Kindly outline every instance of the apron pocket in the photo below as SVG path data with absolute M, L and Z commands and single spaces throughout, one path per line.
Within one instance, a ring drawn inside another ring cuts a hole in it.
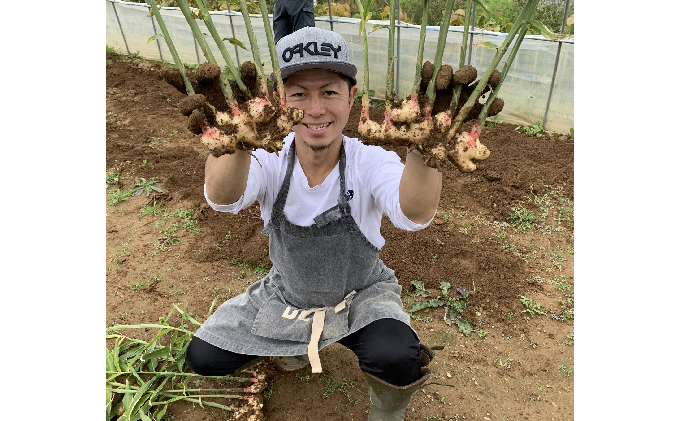
M 306 309 L 301 309 L 286 303 L 275 293 L 259 309 L 252 328 L 252 333 L 258 336 L 275 339 L 309 343 L 311 338 L 312 324 L 314 313 Z M 336 313 L 333 307 L 329 307 L 325 312 L 324 326 L 321 336 L 320 341 L 337 338 L 347 334 L 349 330 L 348 325 L 349 299 L 346 306 L 343 310 Z

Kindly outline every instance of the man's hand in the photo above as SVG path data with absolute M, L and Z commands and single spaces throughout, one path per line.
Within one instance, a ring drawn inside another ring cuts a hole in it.
M 281 150 L 284 138 L 295 124 L 302 120 L 303 112 L 286 106 L 285 100 L 270 100 L 267 87 L 266 80 L 257 80 L 255 68 L 251 62 L 244 62 L 240 68 L 241 78 L 248 88 L 248 92 L 241 91 L 233 80 L 228 82 L 234 95 L 234 102 L 227 101 L 218 81 L 222 70 L 216 64 L 202 63 L 195 72 L 187 72 L 195 92 L 181 101 L 178 107 L 181 113 L 189 117 L 188 128 L 192 133 L 201 134 L 201 141 L 210 151 L 213 156 L 218 157 L 225 154 L 232 154 L 239 148 L 248 150 L 261 148 L 269 152 L 277 152 Z M 165 68 L 162 72 L 163 78 L 181 92 L 187 93 L 177 70 Z
M 471 131 L 458 134 L 455 138 L 449 139 L 453 116 L 459 112 L 476 87 L 477 70 L 471 66 L 465 66 L 456 72 L 447 64 L 443 64 L 435 76 L 434 67 L 430 62 L 425 62 L 421 70 L 420 88 L 408 97 L 392 105 L 386 106 L 384 122 L 381 124 L 371 120 L 368 111 L 368 98 L 362 97 L 362 116 L 359 125 L 359 132 L 367 141 L 379 144 L 404 145 L 411 149 L 417 149 L 422 156 L 425 165 L 434 168 L 440 168 L 442 162 L 448 159 L 462 172 L 471 172 L 477 167 L 472 160 L 485 160 L 490 154 L 487 148 L 479 142 L 479 127 L 475 126 Z M 496 115 L 503 109 L 503 100 L 497 97 L 488 111 L 488 116 Z M 478 118 L 482 109 L 482 104 L 476 103 L 465 119 L 467 121 Z M 500 78 L 500 72 L 496 75 L 497 70 L 483 93 L 494 87 Z M 428 84 L 434 76 L 434 101 L 430 100 L 427 91 Z M 458 97 L 457 101 L 451 100 Z

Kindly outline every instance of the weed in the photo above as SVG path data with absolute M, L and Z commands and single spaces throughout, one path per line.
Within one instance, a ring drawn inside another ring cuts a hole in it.
M 521 205 L 517 207 L 511 207 L 511 211 L 508 215 L 508 219 L 517 232 L 523 232 L 534 227 L 534 223 L 539 220 L 534 213 L 530 210 Z
M 297 372 L 295 376 L 300 382 L 308 383 L 306 382 L 308 382 L 315 377 L 315 374 L 302 374 L 301 372 Z
M 359 383 L 355 380 L 346 378 L 343 376 L 336 378 L 326 378 L 325 383 L 322 394 L 323 398 L 326 399 L 330 397 L 333 393 L 339 392 L 343 394 L 347 397 L 350 404 L 355 405 L 359 402 L 359 400 L 351 397 L 349 390 L 355 388 Z
M 572 334 L 567 335 L 565 339 L 561 342 L 562 345 L 566 345 L 573 346 L 574 344 L 574 333 L 570 333 Z
M 187 219 L 193 217 L 195 212 L 193 209 L 189 209 L 177 208 L 172 214 L 173 217 L 179 217 L 177 218 Z
M 498 117 L 499 116 L 492 116 L 494 117 L 487 118 L 485 122 L 485 126 L 488 127 L 493 127 L 501 123 L 501 122 Z
M 497 361 L 499 365 L 500 366 L 506 368 L 510 368 L 511 363 L 513 360 L 513 359 L 508 357 L 504 360 L 501 358 L 500 357 Z
M 574 368 L 569 365 L 570 364 L 564 363 L 557 367 L 565 376 L 569 377 L 573 377 L 574 373 Z
M 484 331 L 481 329 L 472 329 L 472 333 L 473 332 L 477 333 L 480 338 L 485 338 L 489 331 Z
M 542 310 L 543 306 L 539 303 L 534 303 L 532 298 L 528 298 L 524 296 L 520 296 L 520 300 L 524 306 L 527 308 L 521 312 L 527 312 L 532 315 L 538 314 L 547 316 L 546 312 Z
M 544 129 L 540 121 L 536 121 L 532 126 L 518 126 L 515 130 L 527 135 L 539 137 L 543 136 L 542 132 L 543 132 Z
M 269 399 L 274 392 L 274 386 L 273 382 L 269 382 L 269 383 L 262 393 L 263 393 L 263 397 L 266 399 Z
M 196 226 L 199 224 L 199 221 L 195 220 L 187 220 L 182 227 L 188 231 L 195 233 L 198 233 L 202 230 Z
M 152 192 L 156 192 L 163 193 L 163 190 L 153 185 L 158 182 L 157 178 L 155 177 L 148 181 L 142 177 L 138 177 L 133 185 L 132 191 L 135 196 L 138 196 L 144 193 L 146 197 L 149 197 Z
M 422 301 L 418 302 L 416 297 L 421 296 L 429 296 L 431 292 L 425 289 L 423 282 L 418 280 L 410 282 L 416 289 L 415 293 L 411 295 L 415 302 L 408 308 L 407 313 L 415 320 L 421 321 L 425 320 L 430 321 L 427 317 L 423 318 L 414 314 L 416 312 L 424 309 L 445 306 L 444 320 L 449 326 L 453 321 L 458 327 L 460 332 L 468 336 L 474 331 L 468 321 L 460 317 L 467 307 L 468 303 L 467 299 L 470 292 L 462 288 L 457 288 L 456 291 L 460 296 L 451 297 L 449 294 L 451 287 L 450 283 L 443 281 L 440 282 L 441 295 L 426 301 Z M 482 331 L 475 330 L 482 338 L 487 334 Z
M 570 139 L 573 140 L 574 140 L 574 128 L 570 128 Z
M 152 205 L 143 205 L 140 211 L 140 216 L 153 215 L 160 215 L 166 217 L 168 214 L 167 210 L 164 208 L 154 200 Z
M 110 186 L 118 184 L 119 180 L 119 174 L 116 170 L 112 170 L 107 174 L 106 179 L 106 188 L 108 189 Z
M 112 206 L 114 206 L 122 202 L 127 200 L 128 196 L 130 196 L 130 191 L 121 191 L 120 189 L 116 189 L 116 191 L 112 191 L 108 194 L 109 198 L 108 204 Z

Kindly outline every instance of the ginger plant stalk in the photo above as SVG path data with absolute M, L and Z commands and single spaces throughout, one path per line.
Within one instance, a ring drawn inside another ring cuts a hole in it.
M 246 28 L 250 44 L 255 66 L 256 75 L 261 95 L 267 96 L 268 94 L 266 78 L 263 73 L 262 67 L 262 63 L 255 33 L 252 26 L 247 4 L 245 0 L 239 0 L 239 3 Z M 265 12 L 261 12 L 264 16 L 266 13 L 266 7 Z
M 478 83 L 477 86 L 461 109 L 457 114 L 452 124 L 447 137 L 447 143 L 451 142 L 460 128 L 464 120 L 478 99 L 490 79 L 491 75 L 498 65 L 513 39 L 527 19 L 531 17 L 539 0 L 529 0 L 520 14 L 516 22 L 508 33 L 488 67 Z
M 493 89 L 483 107 L 478 118 L 480 130 L 483 127 L 490 108 L 497 96 L 501 86 L 513 62 L 523 40 L 528 30 L 528 25 L 524 25 L 520 31 L 508 58 L 501 72 L 501 76 L 500 80 Z
M 207 8 L 202 0 L 195 0 L 202 14 L 203 20 L 225 61 L 228 69 L 233 77 L 235 82 L 244 95 L 249 99 L 251 95 L 248 89 L 245 85 L 240 76 L 240 71 L 233 62 L 222 39 L 218 33 Z
M 279 106 L 286 107 L 285 96 L 278 57 L 272 29 L 269 19 L 267 6 L 265 0 L 259 0 L 265 31 L 267 39 L 270 56 L 272 61 L 272 65 L 275 85 L 276 85 L 276 91 L 279 97 Z
M 440 69 L 448 31 L 453 4 L 453 0 L 447 0 L 442 22 L 439 31 L 439 35 L 434 62 L 433 61 L 434 68 L 433 75 L 428 85 L 427 92 L 428 99 L 432 103 L 434 102 L 436 94 L 435 90 L 436 84 L 436 77 Z
M 217 63 L 212 53 L 207 44 L 203 35 L 198 26 L 186 0 L 177 0 L 177 3 L 191 29 L 193 34 L 199 45 L 206 59 L 209 63 L 217 65 Z M 229 107 L 236 105 L 231 87 L 225 80 L 224 76 L 220 73 L 218 80 L 218 83 L 225 97 L 226 102 Z
M 386 83 L 386 89 L 385 96 L 386 100 L 385 104 L 386 110 L 390 108 L 395 100 L 395 76 L 394 63 L 395 59 L 394 52 L 395 25 L 396 9 L 396 0 L 390 0 L 390 10 L 389 14 L 390 20 L 388 40 L 388 61 Z
M 175 64 L 184 83 L 188 95 L 194 95 L 195 92 L 191 83 L 188 78 L 183 64 L 178 54 L 163 20 L 160 13 L 160 10 L 155 0 L 149 0 L 149 4 L 151 8 L 151 16 L 154 16 L 159 25 L 161 32 L 173 58 Z
M 461 46 L 459 64 L 459 70 L 465 66 L 469 31 L 473 2 L 473 0 L 468 0 L 465 11 L 463 38 Z M 463 85 L 456 85 L 454 89 L 453 95 L 450 108 L 452 110 L 452 114 L 456 112 L 461 90 Z

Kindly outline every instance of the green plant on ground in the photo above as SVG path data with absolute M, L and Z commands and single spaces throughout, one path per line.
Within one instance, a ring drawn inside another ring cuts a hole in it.
M 574 140 L 574 128 L 570 128 L 570 139 L 573 140 Z
M 119 175 L 120 175 L 117 171 L 113 170 L 112 170 L 107 174 L 106 179 L 106 188 L 108 189 L 110 186 L 118 184 L 119 180 Z
M 108 194 L 109 198 L 108 204 L 112 206 L 114 206 L 122 202 L 127 200 L 128 196 L 130 196 L 130 191 L 121 191 L 120 189 L 116 189 L 116 191 L 112 191 Z
M 463 288 L 456 288 L 457 295 L 452 297 L 449 294 L 451 287 L 450 283 L 443 281 L 440 282 L 441 295 L 426 301 L 417 301 L 416 297 L 421 296 L 428 297 L 430 292 L 424 289 L 424 284 L 420 281 L 412 281 L 411 283 L 416 289 L 416 293 L 411 296 L 415 302 L 408 308 L 407 313 L 416 320 L 423 320 L 413 313 L 428 308 L 444 307 L 444 320 L 449 326 L 453 322 L 465 336 L 469 336 L 473 332 L 477 332 L 482 339 L 488 333 L 478 329 L 473 329 L 469 321 L 462 318 L 461 315 L 468 306 L 468 296 L 471 293 Z
M 154 177 L 150 180 L 147 181 L 144 177 L 140 177 L 136 179 L 131 190 L 133 195 L 138 196 L 144 193 L 146 197 L 149 197 L 152 192 L 156 192 L 163 193 L 162 189 L 156 186 L 154 186 L 158 181 L 156 177 Z
M 574 368 L 568 364 L 564 363 L 557 367 L 565 376 L 569 377 L 573 377 L 574 373 Z
M 518 205 L 517 207 L 511 207 L 511 212 L 508 213 L 508 220 L 517 232 L 523 232 L 534 227 L 534 223 L 538 221 L 538 218 L 533 212 L 522 205 Z
M 344 377 L 345 376 L 341 376 L 336 378 L 326 378 L 322 394 L 323 399 L 327 399 L 332 395 L 337 392 L 339 392 L 345 395 L 351 405 L 355 405 L 360 401 L 357 399 L 352 397 L 349 391 L 350 389 L 354 389 L 358 385 L 358 381 Z
M 529 126 L 516 126 L 515 130 L 527 135 L 539 137 L 542 137 L 544 129 L 540 121 L 539 121 Z
M 183 401 L 194 404 L 219 408 L 232 414 L 239 414 L 245 411 L 251 394 L 261 392 L 266 386 L 265 376 L 252 371 L 242 377 L 234 376 L 221 376 L 207 377 L 188 372 L 185 362 L 186 349 L 195 332 L 201 325 L 186 309 L 182 310 L 175 305 L 166 317 L 161 317 L 158 324 L 117 325 L 106 329 L 107 333 L 106 338 L 115 340 L 112 349 L 106 349 L 106 420 L 161 420 L 168 415 L 168 405 L 176 401 Z M 241 383 L 243 387 L 211 389 L 200 388 L 205 378 L 211 378 Z M 158 333 L 149 342 L 120 333 L 130 329 L 158 329 Z M 179 327 L 169 324 L 176 310 L 180 316 Z M 226 401 L 225 405 L 214 400 Z
M 521 312 L 527 312 L 532 315 L 537 314 L 547 316 L 547 312 L 543 311 L 544 307 L 538 302 L 534 303 L 532 298 L 529 298 L 524 296 L 520 296 L 520 300 L 526 309 Z
M 486 127 L 493 127 L 497 125 L 501 124 L 501 122 L 497 115 L 486 119 L 485 124 Z
M 154 200 L 152 205 L 143 205 L 140 210 L 140 216 L 155 215 L 159 215 L 164 217 L 168 217 L 168 212 L 163 206 L 159 204 Z

